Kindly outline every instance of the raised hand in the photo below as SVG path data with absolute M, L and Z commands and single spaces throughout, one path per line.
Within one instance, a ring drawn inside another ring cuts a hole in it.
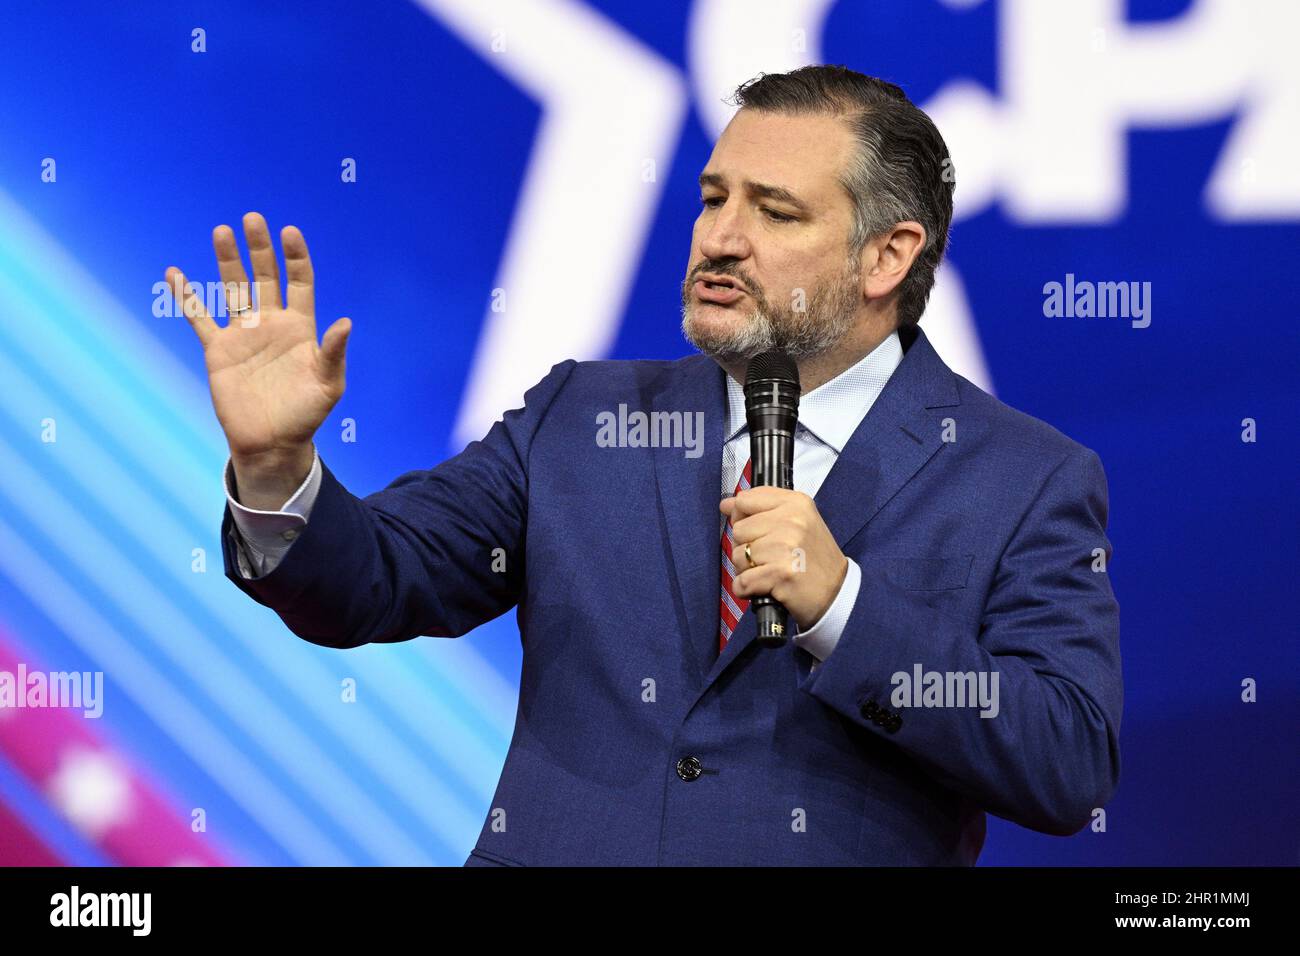
M 239 485 L 241 502 L 256 507 L 249 494 L 266 504 L 287 489 L 290 494 L 312 465 L 312 437 L 342 395 L 345 387 L 345 350 L 352 323 L 345 316 L 332 324 L 318 346 L 314 309 L 314 275 L 306 243 L 299 229 L 288 225 L 280 232 L 287 275 L 287 307 L 281 295 L 279 271 L 266 220 L 252 211 L 242 219 L 257 291 L 254 300 L 233 231 L 224 224 L 213 230 L 213 241 L 230 319 L 224 327 L 212 320 L 200 299 L 189 290 L 186 277 L 176 266 L 166 269 L 166 280 L 203 347 L 214 409 L 227 438 Z

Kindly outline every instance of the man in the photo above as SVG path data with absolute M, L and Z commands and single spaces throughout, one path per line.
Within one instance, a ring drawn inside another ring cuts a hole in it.
M 947 368 L 918 326 L 952 219 L 951 165 L 940 133 L 897 87 L 839 67 L 811 67 L 748 82 L 700 178 L 702 203 L 683 286 L 683 332 L 704 353 L 673 362 L 561 362 L 480 440 L 434 469 L 409 472 L 363 500 L 344 489 L 317 454 L 311 438 L 343 391 L 347 318 L 332 324 L 317 347 L 308 249 L 295 227 L 281 231 L 289 287 L 282 305 L 274 249 L 261 216 L 244 217 L 260 312 L 253 311 L 234 234 L 223 225 L 213 239 L 237 321 L 218 328 L 172 268 L 167 274 L 204 346 L 215 409 L 231 445 L 223 535 L 226 575 L 306 641 L 337 648 L 465 633 L 515 606 L 524 648 L 518 720 L 498 788 L 469 864 L 974 864 L 984 841 L 986 811 L 1043 832 L 1066 835 L 1082 828 L 1116 788 L 1121 694 L 1117 607 L 1106 573 L 1107 484 L 1097 455 L 1043 423 L 1010 409 Z M 803 387 L 792 490 L 750 487 L 742 386 L 748 358 L 775 345 L 796 358 Z M 797 633 L 780 649 L 759 646 L 748 600 L 765 593 L 785 604 Z M 689 422 L 703 421 L 702 446 L 689 448 Z M 656 424 L 637 436 L 629 410 Z

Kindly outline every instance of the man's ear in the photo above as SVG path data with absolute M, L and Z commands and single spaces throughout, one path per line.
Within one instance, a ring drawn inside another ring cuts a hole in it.
M 924 247 L 926 239 L 925 229 L 919 222 L 905 221 L 896 224 L 891 231 L 868 242 L 863 251 L 863 267 L 862 272 L 863 292 L 867 299 L 877 299 L 888 295 L 901 283 Z

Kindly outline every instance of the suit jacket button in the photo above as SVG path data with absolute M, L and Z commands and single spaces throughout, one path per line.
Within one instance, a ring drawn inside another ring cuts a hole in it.
M 678 760 L 676 766 L 676 771 L 678 775 L 683 781 L 690 782 L 699 778 L 702 772 L 702 765 L 700 760 L 694 756 L 687 756 Z

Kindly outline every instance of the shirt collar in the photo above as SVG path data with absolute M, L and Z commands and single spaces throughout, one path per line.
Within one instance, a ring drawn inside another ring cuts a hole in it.
M 835 377 L 802 396 L 799 405 L 799 426 L 840 453 L 877 398 L 904 355 L 898 334 L 895 330 L 867 355 Z M 730 442 L 747 429 L 743 386 L 726 374 L 729 410 L 726 442 Z

